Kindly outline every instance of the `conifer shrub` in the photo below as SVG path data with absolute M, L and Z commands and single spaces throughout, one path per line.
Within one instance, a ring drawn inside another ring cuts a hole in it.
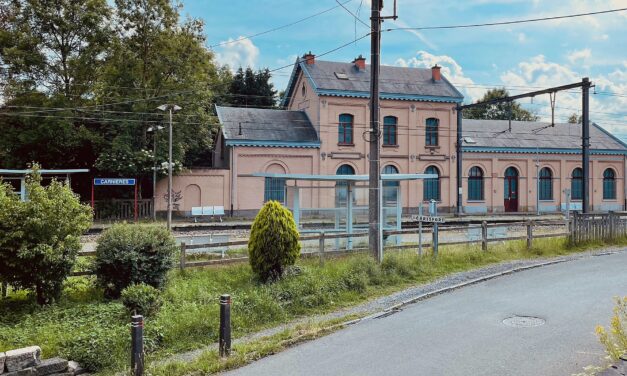
M 252 226 L 248 245 L 250 266 L 261 282 L 273 281 L 280 278 L 287 267 L 293 265 L 300 255 L 299 233 L 291 212 L 276 201 L 270 201 L 265 204 L 257 215 Z
M 177 250 L 175 239 L 169 231 L 161 226 L 129 224 L 123 223 L 115 225 L 104 232 L 98 241 L 94 266 L 98 284 L 104 288 L 105 296 L 112 298 L 118 298 L 124 288 L 133 284 L 144 283 L 156 288 L 162 288 L 165 282 L 167 272 L 173 266 L 174 256 Z

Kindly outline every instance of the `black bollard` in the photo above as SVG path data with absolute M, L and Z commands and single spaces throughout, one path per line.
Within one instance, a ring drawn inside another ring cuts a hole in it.
M 131 360 L 131 367 L 133 376 L 142 376 L 144 372 L 144 360 L 143 337 L 143 333 L 144 321 L 142 315 L 132 315 L 131 332 L 132 339 Z
M 221 357 L 227 357 L 230 355 L 231 345 L 231 324 L 230 320 L 231 302 L 231 298 L 229 294 L 225 294 L 220 297 L 220 319 L 219 342 L 219 352 Z

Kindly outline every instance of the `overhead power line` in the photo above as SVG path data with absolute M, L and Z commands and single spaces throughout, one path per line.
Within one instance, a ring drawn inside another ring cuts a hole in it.
M 213 48 L 238 42 L 243 40 L 250 39 L 266 34 L 286 28 L 290 27 L 297 24 L 329 12 L 340 7 L 345 7 L 343 6 L 353 0 L 348 0 L 341 3 L 338 0 L 338 5 L 332 7 L 308 16 L 293 22 L 276 27 L 260 32 L 241 37 L 236 39 L 222 42 L 214 44 L 209 46 L 209 48 Z
M 545 17 L 528 19 L 505 21 L 487 23 L 469 24 L 455 25 L 437 26 L 415 27 L 402 27 L 385 29 L 386 31 L 401 30 L 425 30 L 448 29 L 470 28 L 517 24 L 563 19 L 580 17 L 612 13 L 624 11 L 627 11 L 627 8 L 620 8 L 618 9 L 614 9 L 592 12 L 581 13 L 568 15 Z

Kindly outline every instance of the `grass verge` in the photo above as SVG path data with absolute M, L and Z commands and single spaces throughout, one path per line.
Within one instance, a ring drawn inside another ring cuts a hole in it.
M 533 248 L 527 251 L 524 240 L 497 244 L 491 243 L 487 252 L 481 251 L 479 246 L 442 246 L 437 260 L 428 253 L 419 258 L 413 251 L 389 252 L 380 266 L 367 255 L 352 255 L 330 260 L 320 267 L 317 260 L 302 260 L 279 282 L 268 285 L 258 284 L 247 264 L 223 266 L 201 269 L 171 272 L 164 294 L 164 306 L 156 316 L 147 318 L 145 328 L 147 358 L 150 363 L 180 352 L 201 348 L 217 342 L 219 313 L 218 298 L 221 293 L 229 293 L 233 296 L 232 319 L 233 334 L 235 338 L 310 315 L 327 313 L 418 284 L 426 283 L 446 275 L 505 261 L 564 255 L 605 245 L 597 243 L 572 248 L 565 239 L 535 239 Z M 90 277 L 73 277 L 66 282 L 62 301 L 57 305 L 39 308 L 25 292 L 15 292 L 0 303 L 0 351 L 36 344 L 42 347 L 44 357 L 61 356 L 76 360 L 88 367 L 106 374 L 125 369 L 129 361 L 129 318 L 119 301 L 105 301 Z M 270 339 L 239 345 L 232 360 L 222 361 L 209 354 L 204 355 L 196 370 L 207 373 L 244 363 L 270 351 L 278 351 L 287 339 L 300 335 L 297 331 L 289 330 Z M 179 366 L 180 374 L 191 372 L 192 368 Z

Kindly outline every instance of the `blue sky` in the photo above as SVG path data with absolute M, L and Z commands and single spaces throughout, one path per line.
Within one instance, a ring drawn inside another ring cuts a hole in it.
M 468 29 L 420 31 L 393 31 L 382 35 L 382 64 L 429 67 L 436 63 L 443 67 L 443 72 L 465 95 L 467 101 L 479 99 L 488 87 L 504 86 L 516 93 L 578 81 L 588 75 L 596 85 L 598 94 L 591 97 L 591 118 L 627 141 L 627 12 L 537 23 Z M 250 39 L 213 48 L 219 61 L 232 67 L 276 68 L 293 62 L 295 58 L 310 50 L 316 55 L 330 50 L 368 32 L 368 28 L 356 22 L 349 13 L 339 7 L 331 11 L 291 27 Z M 383 27 L 428 26 L 479 23 L 571 14 L 627 7 L 627 0 L 450 0 L 444 1 L 398 0 L 398 21 L 386 21 Z M 335 0 L 306 1 L 302 0 L 186 0 L 182 13 L 205 20 L 208 46 L 283 25 L 337 5 Z M 579 110 L 582 99 L 575 93 L 559 93 L 556 104 L 557 121 L 565 121 L 568 115 Z M 370 40 L 365 39 L 326 56 L 325 60 L 350 61 L 360 53 L 369 58 Z M 547 97 L 536 97 L 533 104 L 524 99 L 521 103 L 545 119 L 551 117 Z M 361 18 L 368 23 L 370 0 L 351 0 L 345 6 L 355 13 L 360 9 Z M 277 89 L 285 89 L 291 68 L 275 72 L 273 80 Z M 385 0 L 386 12 L 392 9 L 392 0 Z

